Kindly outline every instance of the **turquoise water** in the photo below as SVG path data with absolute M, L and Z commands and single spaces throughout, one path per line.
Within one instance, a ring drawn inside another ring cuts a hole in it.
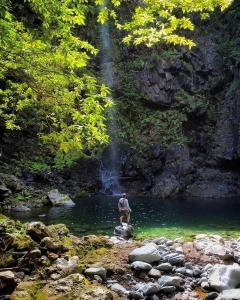
M 129 202 L 132 209 L 132 223 L 138 235 L 147 236 L 155 236 L 163 234 L 171 236 L 188 235 L 200 232 L 209 232 L 227 234 L 232 234 L 240 232 L 240 198 L 212 199 L 185 199 L 181 198 L 173 199 L 162 199 L 138 197 L 129 197 Z M 29 212 L 20 213 L 20 212 L 10 213 L 11 217 L 25 221 L 40 220 L 47 224 L 65 223 L 73 233 L 78 235 L 95 234 L 112 234 L 114 228 L 119 222 L 119 218 L 117 209 L 118 197 L 108 196 L 98 196 L 94 197 L 80 199 L 76 202 L 76 206 L 68 208 L 64 207 L 46 207 L 38 209 L 34 209 Z

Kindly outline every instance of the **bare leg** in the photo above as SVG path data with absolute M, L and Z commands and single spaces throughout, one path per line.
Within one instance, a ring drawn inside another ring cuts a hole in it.
M 130 211 L 128 214 L 127 221 L 128 225 L 130 223 L 131 215 Z
M 123 216 L 120 216 L 120 223 L 122 226 L 123 220 Z

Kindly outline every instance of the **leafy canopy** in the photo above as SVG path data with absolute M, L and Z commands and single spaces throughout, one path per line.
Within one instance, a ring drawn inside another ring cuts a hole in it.
M 102 24 L 110 17 L 114 18 L 117 28 L 126 32 L 126 36 L 122 40 L 127 44 L 133 43 L 137 45 L 143 44 L 149 47 L 151 47 L 161 42 L 162 43 L 191 47 L 195 46 L 195 43 L 187 37 L 187 31 L 194 31 L 194 25 L 192 19 L 194 13 L 200 14 L 201 18 L 204 19 L 208 17 L 209 13 L 213 12 L 216 8 L 220 8 L 222 11 L 229 6 L 232 0 L 151 0 L 133 1 L 135 6 L 131 15 L 126 15 L 126 21 L 122 21 L 123 17 L 115 12 L 130 2 L 126 0 L 111 0 L 112 8 L 104 7 L 99 14 L 99 20 Z M 105 2 L 100 0 L 99 3 L 103 4 Z
M 17 1 L 3 0 L 0 5 L 0 124 L 8 130 L 33 129 L 42 142 L 61 160 L 66 156 L 78 157 L 84 154 L 88 150 L 90 154 L 96 152 L 100 145 L 106 144 L 108 140 L 105 123 L 104 110 L 110 104 L 107 98 L 108 88 L 104 85 L 99 85 L 96 78 L 88 70 L 89 59 L 97 53 L 97 49 L 85 40 L 79 38 L 79 31 L 85 24 L 89 6 L 86 1 L 72 0 L 33 0 Z

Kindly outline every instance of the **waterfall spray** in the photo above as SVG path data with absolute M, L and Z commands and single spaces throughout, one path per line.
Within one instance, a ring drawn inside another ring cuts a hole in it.
M 114 105 L 109 109 L 108 116 L 109 121 L 108 126 L 109 130 L 110 142 L 109 157 L 102 161 L 102 165 L 100 170 L 100 174 L 102 185 L 102 192 L 105 193 L 119 194 L 120 192 L 119 175 L 118 156 L 118 149 L 115 136 L 117 128 L 116 123 L 116 109 Z M 110 36 L 109 29 L 109 23 L 105 22 L 100 28 L 101 44 L 102 48 L 101 55 L 101 60 L 102 74 L 104 81 L 111 90 L 114 85 L 114 77 L 112 57 L 112 49 Z M 103 7 L 103 9 L 107 5 L 106 0 Z

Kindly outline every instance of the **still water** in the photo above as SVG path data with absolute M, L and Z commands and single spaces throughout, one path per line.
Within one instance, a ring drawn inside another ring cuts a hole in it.
M 200 232 L 208 232 L 230 234 L 240 231 L 240 198 L 212 199 L 180 199 L 182 198 L 162 200 L 162 199 L 138 197 L 129 197 L 129 202 L 132 209 L 132 223 L 138 235 L 149 236 L 155 236 L 163 234 L 175 236 L 195 233 Z M 75 235 L 99 234 L 112 234 L 114 228 L 119 222 L 118 210 L 117 209 L 118 198 L 111 196 L 97 196 L 95 197 L 79 199 L 76 203 L 76 206 L 68 208 L 64 207 L 46 207 L 38 209 L 34 209 L 29 212 L 12 212 L 9 216 L 24 221 L 32 221 L 40 220 L 47 224 L 65 223 Z

